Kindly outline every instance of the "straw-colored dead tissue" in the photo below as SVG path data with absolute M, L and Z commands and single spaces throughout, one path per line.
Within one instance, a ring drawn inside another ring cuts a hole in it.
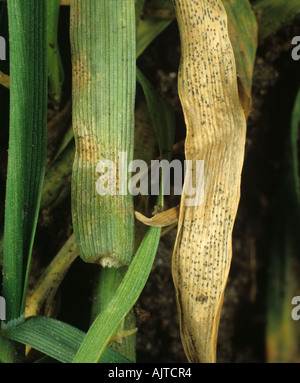
M 183 192 L 180 208 L 177 237 L 173 257 L 172 271 L 176 290 L 182 340 L 189 362 L 215 362 L 217 337 L 222 304 L 232 256 L 232 232 L 240 196 L 240 185 L 243 162 L 246 131 L 246 122 L 244 113 L 239 100 L 235 60 L 227 29 L 227 17 L 221 0 L 173 0 L 176 12 L 181 37 L 182 57 L 179 73 L 179 93 L 184 113 L 187 131 L 185 150 L 187 160 L 204 160 L 204 202 L 199 206 L 187 206 L 187 195 Z M 186 180 L 192 176 L 189 169 L 186 175 Z

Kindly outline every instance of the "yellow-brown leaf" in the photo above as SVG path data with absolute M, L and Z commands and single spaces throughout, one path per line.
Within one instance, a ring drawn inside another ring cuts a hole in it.
M 227 29 L 227 17 L 221 0 L 174 0 L 181 39 L 182 59 L 179 74 L 179 93 L 185 118 L 187 133 L 185 149 L 187 160 L 204 160 L 204 181 L 205 187 L 204 200 L 201 206 L 187 206 L 186 183 L 192 175 L 187 171 L 181 202 L 177 236 L 174 250 L 172 269 L 177 298 L 182 341 L 189 362 L 215 362 L 217 337 L 221 309 L 232 256 L 232 231 L 240 196 L 240 181 L 243 162 L 246 131 L 246 122 L 244 113 L 239 100 L 235 60 Z

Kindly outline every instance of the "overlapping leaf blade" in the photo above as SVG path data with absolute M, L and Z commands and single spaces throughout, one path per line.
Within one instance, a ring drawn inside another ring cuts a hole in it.
M 257 38 L 258 28 L 255 15 L 250 4 L 249 0 L 222 0 L 228 16 L 228 26 L 231 43 L 233 47 L 237 69 L 239 85 L 239 90 L 240 100 L 247 118 L 250 113 L 252 104 L 251 100 L 252 80 L 255 60 L 257 47 Z
M 140 295 L 148 279 L 157 250 L 161 233 L 161 228 L 150 227 L 146 233 L 139 248 L 128 269 L 128 270 L 115 295 L 104 311 L 100 313 L 91 326 L 80 348 L 73 361 L 77 363 L 90 362 L 96 363 L 101 356 L 121 321 L 131 309 Z M 138 78 L 143 87 L 148 104 L 150 114 L 152 117 L 162 158 L 170 159 L 173 145 L 175 124 L 175 120 L 172 112 L 168 105 L 164 102 L 160 98 L 143 74 L 138 71 Z M 157 203 L 159 206 L 163 204 L 162 188 L 161 186 Z M 161 113 L 159 119 L 156 113 L 156 107 L 160 101 Z
M 254 10 L 257 16 L 259 27 L 259 34 L 260 40 L 267 37 L 281 29 L 283 27 L 287 25 L 300 16 L 300 4 L 298 0 L 257 0 L 253 5 Z
M 1 331 L 1 335 L 7 338 L 29 346 L 63 363 L 70 363 L 73 359 L 80 345 L 84 338 L 85 334 L 84 332 L 68 324 L 55 319 L 36 316 L 28 319 L 20 325 L 10 329 Z M 129 363 L 130 361 L 111 349 L 107 348 L 100 361 L 102 363 Z

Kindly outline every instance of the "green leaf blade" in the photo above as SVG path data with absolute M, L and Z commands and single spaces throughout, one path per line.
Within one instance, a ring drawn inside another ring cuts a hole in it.
M 160 237 L 161 229 L 155 228 L 150 228 L 147 232 L 131 264 L 114 297 L 103 312 L 100 313 L 91 326 L 72 363 L 94 363 L 98 362 L 113 335 L 117 329 L 120 322 L 130 310 L 137 300 L 143 289 L 150 273 L 151 269 L 156 253 Z
M 300 16 L 300 4 L 298 0 L 257 0 L 253 5 L 254 10 L 257 16 L 259 27 L 259 38 L 263 39 L 278 31 L 283 27 L 289 24 L 294 20 Z
M 11 78 L 10 97 L 11 101 L 10 110 L 10 131 L 6 194 L 4 243 L 3 294 L 7 301 L 7 320 L 11 321 L 22 315 L 24 308 L 28 270 L 36 228 L 46 163 L 47 80 L 46 33 L 46 1 L 35 0 L 30 2 L 8 0 L 8 10 L 10 30 L 10 74 Z
M 29 318 L 23 323 L 10 329 L 0 331 L 1 336 L 20 343 L 25 344 L 63 363 L 69 363 L 72 361 L 84 338 L 85 333 L 73 326 L 58 320 L 50 318 L 37 316 Z M 108 347 L 100 360 L 100 363 L 129 363 L 130 361 Z

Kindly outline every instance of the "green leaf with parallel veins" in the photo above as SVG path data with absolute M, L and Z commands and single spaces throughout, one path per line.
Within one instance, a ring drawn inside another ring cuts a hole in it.
M 239 92 L 240 100 L 247 118 L 251 110 L 251 99 L 252 79 L 257 47 L 257 29 L 258 29 L 255 15 L 250 4 L 249 0 L 222 0 L 228 16 L 228 25 L 229 35 L 234 52 L 237 70 L 239 87 Z
M 1 336 L 29 346 L 63 363 L 71 363 L 84 338 L 85 334 L 84 332 L 68 324 L 55 319 L 37 316 L 29 318 L 23 323 L 17 326 L 7 330 L 1 330 L 0 333 Z M 130 361 L 111 349 L 107 348 L 100 359 L 100 363 L 130 363 Z

